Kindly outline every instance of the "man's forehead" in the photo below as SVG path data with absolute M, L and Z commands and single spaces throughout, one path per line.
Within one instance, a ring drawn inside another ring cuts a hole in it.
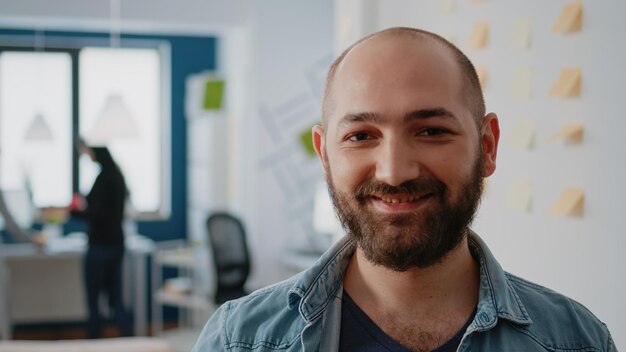
M 336 69 L 328 98 L 328 104 L 327 117 L 335 121 L 346 113 L 345 109 L 357 109 L 357 101 L 368 101 L 368 97 L 372 98 L 389 94 L 394 94 L 388 90 L 400 87 L 403 91 L 410 90 L 417 86 L 428 86 L 432 93 L 439 92 L 438 97 L 450 96 L 450 91 L 457 90 L 460 73 L 458 66 L 448 48 L 435 40 L 427 37 L 387 35 L 379 37 L 370 38 L 358 44 L 347 53 Z M 423 108 L 416 106 L 410 108 Z
M 366 39 L 351 48 L 337 67 L 335 75 L 339 75 L 355 65 L 364 64 L 374 64 L 391 58 L 395 55 L 402 55 L 406 62 L 416 61 L 425 56 L 430 56 L 434 55 L 439 56 L 443 59 L 452 57 L 451 52 L 443 44 L 432 38 L 422 33 L 382 33 Z

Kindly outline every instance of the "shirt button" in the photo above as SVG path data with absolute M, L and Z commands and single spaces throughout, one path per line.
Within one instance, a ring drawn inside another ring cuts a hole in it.
M 485 324 L 489 321 L 489 317 L 487 313 L 483 312 L 479 314 L 479 322 L 483 324 Z

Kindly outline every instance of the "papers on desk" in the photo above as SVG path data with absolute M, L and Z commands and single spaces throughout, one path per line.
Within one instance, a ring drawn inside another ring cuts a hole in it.
M 87 235 L 82 232 L 73 232 L 64 236 L 52 237 L 47 238 L 44 248 L 45 252 L 50 253 L 83 252 L 86 250 L 87 244 Z M 130 235 L 125 237 L 125 247 L 130 251 L 136 253 L 148 253 L 154 250 L 154 242 L 150 239 L 144 236 L 138 235 Z
M 187 277 L 177 277 L 173 278 L 165 279 L 164 286 L 164 291 L 171 294 L 179 295 L 188 294 L 192 292 L 192 283 L 191 278 Z
M 87 243 L 87 238 L 85 233 L 81 233 L 75 232 L 62 237 L 52 237 L 47 239 L 44 247 L 46 252 L 53 253 L 76 252 L 81 252 L 85 250 Z
M 135 252 L 148 253 L 152 252 L 156 248 L 153 240 L 145 236 L 137 234 L 132 235 L 127 235 L 125 238 L 125 246 L 126 248 Z

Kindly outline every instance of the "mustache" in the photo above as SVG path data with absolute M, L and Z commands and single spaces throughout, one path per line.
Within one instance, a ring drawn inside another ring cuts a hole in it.
M 407 181 L 397 186 L 390 185 L 384 182 L 374 181 L 363 183 L 357 187 L 355 194 L 357 201 L 364 202 L 367 197 L 396 194 L 410 194 L 421 195 L 429 193 L 443 195 L 447 188 L 445 184 L 437 179 L 431 178 L 429 179 L 415 179 Z

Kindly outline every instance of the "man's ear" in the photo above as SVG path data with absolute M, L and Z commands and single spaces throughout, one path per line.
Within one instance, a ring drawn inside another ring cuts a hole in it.
M 323 166 L 325 173 L 327 168 L 327 157 L 325 153 L 325 139 L 324 135 L 325 131 L 321 125 L 315 125 L 312 129 L 312 133 L 313 145 L 316 152 Z
M 498 145 L 500 134 L 498 119 L 495 113 L 489 113 L 484 117 L 481 132 L 481 138 L 483 158 L 483 177 L 487 177 L 491 175 L 495 172 Z

